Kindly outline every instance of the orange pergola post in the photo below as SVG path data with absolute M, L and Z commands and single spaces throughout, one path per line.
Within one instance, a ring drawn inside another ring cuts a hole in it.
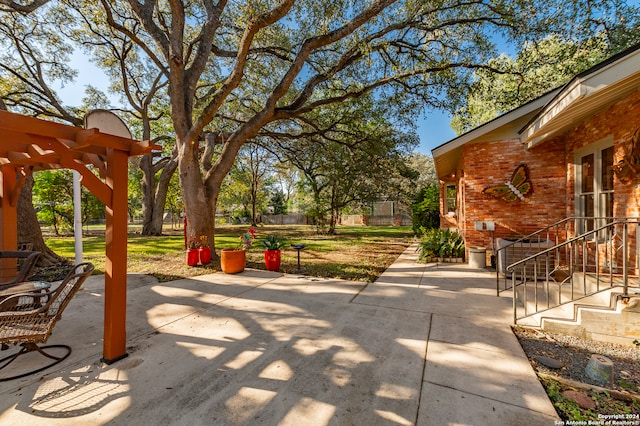
M 111 189 L 111 204 L 106 206 L 106 233 L 105 237 L 106 249 L 105 278 L 105 300 L 104 323 L 103 361 L 110 364 L 127 356 L 126 345 L 127 251 L 128 228 L 127 223 L 128 201 L 127 191 L 128 187 L 128 156 L 126 152 L 107 149 L 107 175 L 105 181 L 106 185 Z
M 0 228 L 0 247 L 6 250 L 16 250 L 18 241 L 17 240 L 17 174 L 15 168 L 6 166 L 0 168 L 0 222 L 2 225 Z M 8 258 L 0 259 L 0 280 L 4 281 L 14 278 L 17 271 L 17 263 L 16 259 Z
M 0 222 L 3 226 L 0 229 L 0 247 L 6 250 L 16 250 L 17 246 L 17 201 L 18 189 L 17 174 L 15 168 L 10 166 L 4 166 L 0 168 L 0 179 L 2 183 L 0 186 Z

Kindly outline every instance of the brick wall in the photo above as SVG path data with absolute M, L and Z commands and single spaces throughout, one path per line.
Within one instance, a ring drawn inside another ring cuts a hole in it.
M 441 182 L 441 213 L 444 208 L 444 184 L 452 182 L 458 183 L 458 209 L 456 217 L 441 216 L 441 227 L 456 227 L 463 233 L 467 247 L 476 246 L 491 247 L 491 231 L 476 231 L 474 225 L 475 221 L 495 221 L 495 239 L 526 235 L 575 214 L 574 200 L 575 170 L 573 164 L 575 150 L 613 135 L 615 163 L 622 157 L 624 144 L 629 142 L 634 133 L 640 126 L 640 90 L 602 111 L 563 134 L 540 144 L 527 151 L 518 139 L 465 144 L 456 175 L 447 182 Z M 500 185 L 511 178 L 513 172 L 520 163 L 527 164 L 534 192 L 523 201 L 508 202 L 488 196 L 482 192 L 485 188 Z M 627 217 L 640 216 L 640 172 L 631 184 L 623 184 L 618 179 L 614 179 L 614 215 Z M 635 243 L 634 239 L 630 242 L 631 250 Z
M 467 246 L 491 246 L 491 233 L 487 231 L 476 231 L 474 225 L 475 221 L 495 221 L 495 238 L 522 236 L 558 221 L 566 216 L 566 183 L 565 150 L 564 144 L 557 140 L 546 142 L 544 148 L 533 151 L 526 151 L 519 140 L 509 140 L 465 145 L 463 152 L 462 168 L 460 172 L 463 183 L 465 200 L 464 213 L 464 233 Z M 525 200 L 509 202 L 492 197 L 482 192 L 485 188 L 501 185 L 510 180 L 515 169 L 521 163 L 527 164 L 529 175 L 534 190 Z

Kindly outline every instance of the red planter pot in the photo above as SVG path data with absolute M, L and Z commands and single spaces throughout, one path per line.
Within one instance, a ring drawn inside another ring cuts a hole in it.
M 264 256 L 266 269 L 270 271 L 279 271 L 281 262 L 281 250 L 264 250 Z
M 200 247 L 199 249 L 198 247 L 199 257 L 200 263 L 204 265 L 210 263 L 211 259 L 211 248 L 209 247 Z
M 223 272 L 230 274 L 241 272 L 244 270 L 246 262 L 246 250 L 222 249 L 220 261 L 221 261 L 221 268 Z
M 195 266 L 198 264 L 199 258 L 199 253 L 197 248 L 188 248 L 187 250 L 186 257 L 186 261 L 188 266 Z

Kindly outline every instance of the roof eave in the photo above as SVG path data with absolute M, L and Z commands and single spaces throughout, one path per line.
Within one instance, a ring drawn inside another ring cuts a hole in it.
M 530 149 L 551 137 L 562 133 L 582 120 L 640 87 L 640 48 L 627 50 L 624 55 L 617 55 L 614 60 L 609 60 L 583 73 L 576 77 L 563 87 L 559 94 L 554 98 L 525 126 L 520 131 L 522 140 Z
M 437 176 L 441 178 L 456 171 L 452 164 L 456 163 L 459 158 L 462 147 L 468 143 L 490 140 L 492 134 L 506 128 L 511 124 L 526 117 L 534 114 L 538 111 L 552 98 L 556 95 L 559 90 L 558 88 L 542 96 L 496 118 L 476 128 L 433 149 L 432 154 L 436 169 Z M 507 131 L 509 138 L 519 138 L 518 131 L 520 127 L 516 127 Z

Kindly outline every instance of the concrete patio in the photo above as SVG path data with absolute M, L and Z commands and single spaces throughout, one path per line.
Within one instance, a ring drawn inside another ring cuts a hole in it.
M 128 357 L 110 366 L 101 364 L 104 276 L 92 276 L 70 304 L 48 343 L 69 343 L 74 349 L 70 357 L 58 366 L 23 379 L 0 383 L 0 424 L 17 425 L 185 424 L 192 425 L 507 425 L 552 425 L 557 416 L 510 328 L 511 299 L 495 297 L 495 276 L 487 271 L 470 269 L 467 265 L 417 264 L 415 247 L 411 247 L 374 283 L 368 284 L 251 270 L 235 275 L 214 274 L 160 284 L 149 276 L 129 275 L 128 308 Z

